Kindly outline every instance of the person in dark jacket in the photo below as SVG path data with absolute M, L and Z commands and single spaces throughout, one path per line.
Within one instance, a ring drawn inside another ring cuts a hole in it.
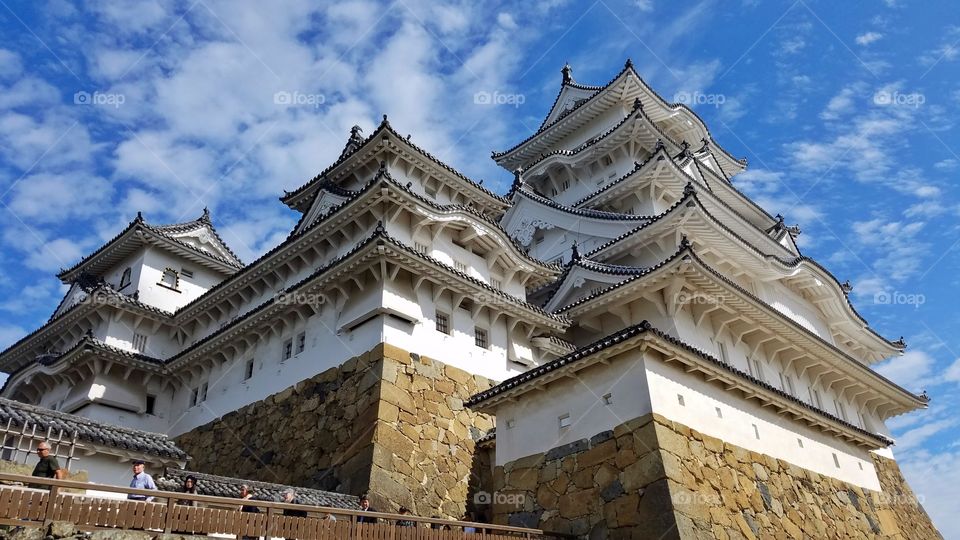
M 360 501 L 360 512 L 377 512 L 377 510 L 371 507 L 369 499 L 366 494 L 361 496 Z M 377 517 L 359 515 L 361 516 L 357 516 L 357 523 L 377 523 Z
M 282 502 L 289 504 L 297 504 L 299 505 L 306 504 L 297 497 L 295 490 L 289 488 L 284 490 L 282 496 Z M 306 510 L 292 509 L 283 509 L 283 516 L 294 517 L 307 517 L 308 514 Z
M 181 491 L 182 493 L 193 494 L 197 494 L 197 482 L 196 478 L 192 475 L 188 475 L 185 479 L 182 486 Z M 187 506 L 195 506 L 195 501 L 191 500 L 179 500 L 178 503 Z

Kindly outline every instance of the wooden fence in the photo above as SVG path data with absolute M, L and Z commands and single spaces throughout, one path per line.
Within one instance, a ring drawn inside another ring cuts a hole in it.
M 116 529 L 204 535 L 223 534 L 238 537 L 279 537 L 291 539 L 316 540 L 352 539 L 357 540 L 497 540 L 574 538 L 569 536 L 549 533 L 540 530 L 401 515 L 271 502 L 138 489 L 0 473 L 0 524 L 24 526 L 31 522 L 39 526 L 58 521 L 69 522 L 86 531 Z M 86 490 L 153 497 L 151 502 L 66 493 L 63 489 Z M 307 517 L 285 515 L 285 511 L 306 511 Z M 377 523 L 358 523 L 358 516 L 377 519 Z M 258 512 L 242 511 L 241 506 L 257 508 Z M 44 486 L 39 490 L 22 485 Z M 397 524 L 404 521 L 408 526 Z

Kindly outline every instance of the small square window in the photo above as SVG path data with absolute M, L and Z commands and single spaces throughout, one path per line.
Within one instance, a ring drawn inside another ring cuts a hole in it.
M 715 410 L 716 414 L 718 418 L 723 418 L 722 411 L 720 407 L 716 407 Z
M 571 423 L 570 414 L 564 414 L 558 418 L 559 426 L 561 429 L 570 427 Z
M 802 439 L 798 438 L 797 441 L 799 449 L 800 448 L 804 448 L 804 447 Z
M 445 313 L 437 311 L 435 317 L 435 327 L 437 331 L 449 335 L 450 333 L 450 326 L 449 315 Z
M 293 353 L 293 339 L 289 339 L 284 342 L 283 349 L 282 360 L 286 360 L 291 358 Z
M 254 359 L 251 358 L 246 362 L 244 372 L 244 381 L 251 379 L 253 375 L 254 369 Z
M 467 265 L 464 263 L 460 261 L 454 261 L 454 266 L 456 270 L 462 273 L 467 273 Z
M 515 427 L 516 422 L 515 419 L 511 419 L 513 418 L 506 420 L 506 427 L 507 429 L 511 429 L 514 427 Z
M 602 396 L 603 402 L 606 405 L 611 405 L 612 403 L 612 393 L 608 393 Z
M 681 394 L 677 394 L 677 400 L 679 405 L 681 406 L 685 406 L 684 396 Z
M 419 242 L 414 242 L 414 247 L 416 251 L 420 253 L 425 255 L 430 253 L 430 248 L 427 244 Z
M 489 347 L 488 333 L 486 329 L 475 327 L 475 344 L 476 346 L 484 349 L 488 349 Z
M 305 332 L 302 332 L 297 335 L 296 350 L 296 354 L 299 354 L 305 350 Z
M 194 276 L 193 271 L 185 268 L 181 268 L 181 270 L 180 274 L 182 277 L 189 278 L 193 278 Z

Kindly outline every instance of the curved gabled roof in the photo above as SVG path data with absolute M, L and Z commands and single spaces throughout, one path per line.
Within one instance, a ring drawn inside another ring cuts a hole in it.
M 658 106 L 664 110 L 683 115 L 693 125 L 697 126 L 705 139 L 713 141 L 713 137 L 705 123 L 695 112 L 684 104 L 668 102 L 650 87 L 636 71 L 632 62 L 628 59 L 623 69 L 612 79 L 603 86 L 588 86 L 575 83 L 569 78 L 565 76 L 560 91 L 544 122 L 536 132 L 507 150 L 500 152 L 494 152 L 492 158 L 504 167 L 506 158 L 541 135 L 551 131 L 563 124 L 566 119 L 570 118 L 572 113 L 598 102 L 600 97 L 619 82 L 631 77 L 638 85 L 647 103 Z M 547 123 L 558 104 L 563 91 L 566 86 L 574 88 L 592 91 L 592 95 L 569 111 Z M 735 167 L 742 170 L 746 164 L 745 160 L 739 160 L 730 155 L 726 150 L 714 143 L 731 170 L 725 172 L 729 174 Z
M 42 433 L 50 430 L 55 433 L 61 430 L 66 434 L 76 433 L 79 440 L 97 445 L 183 461 L 190 457 L 164 434 L 155 433 L 109 424 L 104 422 L 7 399 L 0 398 L 0 421 L 13 427 L 36 426 L 38 432 Z
M 39 359 L 35 362 L 25 364 L 10 373 L 0 390 L 0 396 L 2 396 L 10 384 L 17 379 L 20 374 L 37 365 L 52 368 L 82 354 L 90 352 L 98 352 L 107 354 L 143 365 L 162 366 L 163 360 L 140 353 L 119 348 L 88 335 L 81 338 L 76 344 L 66 351 L 57 355 L 51 354 Z
M 692 244 L 684 237 L 677 252 L 650 268 L 645 272 L 627 278 L 615 284 L 597 291 L 572 303 L 555 310 L 556 313 L 564 313 L 574 308 L 628 285 L 672 264 L 676 261 L 681 259 L 695 262 L 704 274 L 733 289 L 739 294 L 765 309 L 779 320 L 786 321 L 789 326 L 808 337 L 821 346 L 846 359 L 869 372 L 880 375 L 849 354 L 771 306 L 765 301 L 731 280 L 704 261 L 694 252 Z M 888 344 L 895 350 L 903 350 L 898 345 L 883 338 L 867 327 L 869 331 Z M 899 388 L 895 384 L 886 379 L 882 379 Z
M 851 302 L 843 284 L 828 270 L 815 260 L 802 255 L 791 258 L 786 258 L 765 252 L 714 216 L 704 205 L 693 185 L 688 185 L 685 195 L 663 213 L 653 218 L 648 222 L 596 247 L 584 255 L 592 258 L 615 245 L 631 238 L 642 231 L 664 221 L 672 215 L 682 212 L 692 204 L 707 220 L 732 237 L 761 260 L 774 263 L 785 273 L 791 273 L 799 269 L 806 269 L 829 284 L 835 297 L 841 298 L 849 316 L 862 323 L 864 330 L 892 350 L 890 352 L 901 351 L 906 347 L 903 343 L 889 340 L 870 327 L 867 321 L 856 309 Z M 779 246 L 772 237 L 770 241 Z
M 525 170 L 529 174 L 536 167 L 542 163 L 553 158 L 561 159 L 565 157 L 575 157 L 586 150 L 590 150 L 619 132 L 627 126 L 631 125 L 631 121 L 638 121 L 658 136 L 657 148 L 664 145 L 663 140 L 676 150 L 682 149 L 682 144 L 674 142 L 644 111 L 637 98 L 631 111 L 627 114 L 617 123 L 600 134 L 572 149 L 558 149 L 543 154 L 527 166 Z
M 138 233 L 148 234 L 167 243 L 170 247 L 187 255 L 198 256 L 207 261 L 209 266 L 228 275 L 243 267 L 243 263 L 218 234 L 211 221 L 209 213 L 205 208 L 202 216 L 192 221 L 165 225 L 149 225 L 139 212 L 123 231 L 73 266 L 58 273 L 57 277 L 65 283 L 69 283 L 78 277 L 81 272 L 97 274 L 129 254 L 141 242 L 137 238 Z M 226 256 L 220 255 L 198 248 L 183 241 L 177 235 L 193 232 L 204 228 L 216 241 Z
M 534 202 L 565 213 L 575 216 L 610 221 L 618 221 L 622 222 L 637 221 L 649 221 L 654 216 L 645 216 L 619 213 L 580 208 L 574 208 L 557 203 L 539 194 L 521 188 L 514 191 L 514 196 L 521 196 Z
M 488 205 L 504 209 L 510 204 L 504 198 L 496 194 L 439 159 L 394 130 L 387 119 L 385 114 L 376 130 L 363 140 L 355 139 L 356 134 L 352 133 L 350 141 L 338 159 L 310 180 L 293 191 L 286 193 L 279 199 L 292 209 L 303 211 L 302 206 L 306 200 L 305 196 L 310 195 L 327 176 L 331 172 L 364 149 L 373 141 L 379 137 L 389 134 L 397 141 L 406 146 L 412 151 L 421 155 L 426 159 L 463 181 L 480 197 L 487 200 Z

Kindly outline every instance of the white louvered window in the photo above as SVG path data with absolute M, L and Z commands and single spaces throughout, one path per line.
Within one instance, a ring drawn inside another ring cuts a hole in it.
M 840 418 L 841 418 L 845 421 L 849 421 L 848 420 L 847 414 L 844 406 L 842 402 L 838 400 L 834 400 L 835 409 Z
M 729 365 L 730 363 L 728 354 L 726 346 L 724 342 L 718 342 L 717 344 L 721 361 L 725 364 Z
M 133 336 L 132 345 L 135 350 L 142 353 L 146 350 L 147 336 L 138 333 L 134 333 Z
M 126 268 L 123 272 L 120 281 L 119 285 L 118 290 L 123 289 L 131 283 L 131 268 Z
M 282 360 L 286 360 L 291 358 L 293 354 L 293 339 L 289 339 L 284 342 L 283 347 Z
M 428 244 L 420 242 L 414 242 L 414 247 L 416 251 L 422 254 L 426 255 L 430 253 L 430 247 Z
M 305 350 L 305 343 L 306 339 L 305 336 L 305 332 L 301 332 L 297 335 L 296 348 L 296 354 L 299 354 Z
M 792 378 L 788 375 L 781 373 L 780 376 L 780 381 L 781 389 L 792 396 L 795 395 Z
M 757 359 L 749 359 L 748 362 L 748 366 L 750 369 L 750 374 L 758 380 L 766 382 L 764 375 L 763 368 L 761 362 Z
M 818 391 L 811 386 L 809 389 L 810 404 L 817 407 L 821 409 L 823 408 L 820 396 Z
M 500 290 L 504 289 L 503 288 L 502 281 L 498 279 L 494 278 L 492 278 L 490 284 L 493 288 Z
M 454 264 L 454 266 L 456 270 L 463 273 L 467 273 L 467 265 L 461 261 L 456 261 L 455 259 Z

